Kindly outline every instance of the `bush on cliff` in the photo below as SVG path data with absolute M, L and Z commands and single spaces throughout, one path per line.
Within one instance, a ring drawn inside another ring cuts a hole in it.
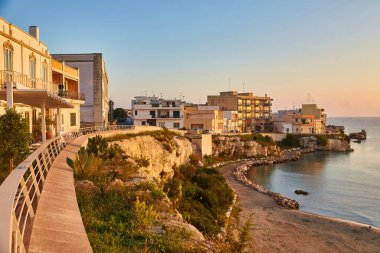
M 168 182 L 170 190 L 168 192 L 168 196 L 176 202 L 183 217 L 189 222 L 201 231 L 210 236 L 214 236 L 220 232 L 220 227 L 224 225 L 226 221 L 225 213 L 233 201 L 233 195 L 232 191 L 228 186 L 223 176 L 216 169 L 200 168 L 196 169 L 191 165 L 184 166 L 181 166 L 176 172 L 174 178 Z
M 326 146 L 328 142 L 328 137 L 325 135 L 315 135 L 315 136 L 317 140 L 317 145 L 320 146 Z
M 246 140 L 255 141 L 261 144 L 262 145 L 267 146 L 265 145 L 270 145 L 274 144 L 274 142 L 272 138 L 270 136 L 266 135 L 252 133 L 252 134 L 245 135 L 241 135 L 239 136 L 242 140 Z
M 299 136 L 292 134 L 288 134 L 287 133 L 286 138 L 279 142 L 279 146 L 286 148 L 293 148 L 300 147 Z

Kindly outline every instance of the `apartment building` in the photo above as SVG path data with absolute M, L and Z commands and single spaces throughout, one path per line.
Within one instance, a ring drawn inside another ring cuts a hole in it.
M 23 114 L 29 126 L 30 132 L 36 126 L 38 121 L 41 120 L 42 141 L 45 141 L 47 136 L 51 137 L 64 131 L 79 128 L 78 119 L 80 114 L 79 105 L 83 103 L 83 96 L 80 94 L 79 73 L 77 69 L 66 66 L 62 63 L 53 60 L 46 45 L 40 40 L 39 36 L 40 32 L 38 27 L 34 26 L 29 27 L 29 33 L 26 32 L 14 25 L 0 18 L 0 43 L 3 47 L 0 53 L 0 75 L 0 97 L 1 103 L 0 113 L 4 112 L 6 108 L 15 108 L 16 111 Z M 52 125 L 46 124 L 52 121 Z
M 322 108 L 317 108 L 319 107 L 315 104 L 302 104 L 301 111 L 302 114 L 305 114 L 314 115 L 315 121 L 315 133 L 318 134 L 322 134 L 326 132 L 326 126 L 327 118 L 327 114 L 325 114 L 325 110 Z
M 319 109 L 316 104 L 303 104 L 301 109 L 293 110 L 279 110 L 277 114 L 274 115 L 274 121 L 275 127 L 277 132 L 283 133 L 302 134 L 324 134 L 326 131 L 326 114 L 324 114 L 324 109 Z
M 80 91 L 86 94 L 85 103 L 80 106 L 80 123 L 82 127 L 101 125 L 108 125 L 108 101 L 109 103 L 108 94 L 108 77 L 104 59 L 102 53 L 91 53 L 89 54 L 52 54 L 52 57 L 57 60 L 63 62 L 67 65 L 79 69 L 80 73 L 81 84 Z
M 134 125 L 143 125 L 163 127 L 175 129 L 180 129 L 184 127 L 183 117 L 184 111 L 184 102 L 180 100 L 176 99 L 169 100 L 156 97 L 136 96 L 134 100 L 132 100 L 132 116 Z
M 221 110 L 230 111 L 238 111 L 238 122 L 237 127 L 240 132 L 263 131 L 273 131 L 273 123 L 271 117 L 271 108 L 273 99 L 265 95 L 264 97 L 256 96 L 252 92 L 239 93 L 236 91 L 229 91 L 225 92 L 222 92 L 218 95 L 209 95 L 207 98 L 207 105 L 214 106 L 219 106 Z
M 217 133 L 222 133 L 224 128 L 223 111 L 219 110 L 218 106 L 193 105 L 194 106 L 189 106 L 185 107 L 184 116 L 184 127 L 189 130 L 206 130 Z

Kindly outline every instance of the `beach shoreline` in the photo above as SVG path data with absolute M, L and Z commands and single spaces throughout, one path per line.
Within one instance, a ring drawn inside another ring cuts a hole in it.
M 253 225 L 251 229 L 251 237 L 248 252 L 254 251 L 259 252 L 380 252 L 380 229 L 373 226 L 353 221 L 296 210 L 292 210 L 281 208 L 272 197 L 261 193 L 241 183 L 233 174 L 236 168 L 243 163 L 236 163 L 222 166 L 220 170 L 226 179 L 228 183 L 238 196 L 237 206 L 241 209 L 240 219 L 242 223 L 252 215 L 253 221 Z

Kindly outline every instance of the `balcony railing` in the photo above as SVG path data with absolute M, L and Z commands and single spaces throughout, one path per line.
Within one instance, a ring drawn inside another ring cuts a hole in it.
M 44 80 L 40 78 L 30 78 L 28 75 L 22 74 L 18 72 L 12 71 L 0 70 L 0 89 L 4 89 L 6 88 L 6 84 L 9 83 L 13 85 L 16 89 L 19 88 L 23 88 L 38 89 L 43 90 L 52 91 L 58 88 L 59 87 L 54 87 L 54 85 L 50 82 Z
M 68 90 L 58 90 L 58 91 L 57 95 L 63 98 L 69 99 L 80 100 L 85 100 L 85 95 L 84 93 L 80 93 Z
M 12 172 L 5 180 L 0 187 L 0 252 L 5 253 L 22 252 L 26 252 L 25 245 L 29 240 L 30 233 L 32 229 L 33 220 L 37 210 L 39 199 L 43 189 L 46 178 L 53 163 L 56 158 L 65 147 L 69 143 L 73 140 L 82 135 L 104 131 L 130 129 L 134 126 L 119 125 L 106 127 L 96 127 L 84 128 L 69 132 L 53 139 L 44 144 L 34 152 L 12 171 Z
M 71 91 L 67 91 L 59 90 L 59 84 L 46 81 L 40 78 L 31 78 L 27 75 L 19 73 L 14 71 L 10 71 L 0 70 L 0 89 L 6 89 L 6 84 L 9 83 L 16 89 L 28 89 L 45 90 L 52 93 L 57 95 L 63 98 L 67 98 L 79 100 L 85 100 L 85 93 L 76 93 Z

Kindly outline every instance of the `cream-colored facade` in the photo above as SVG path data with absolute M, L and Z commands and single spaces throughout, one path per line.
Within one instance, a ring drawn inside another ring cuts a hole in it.
M 324 109 L 320 109 L 314 104 L 303 104 L 301 109 L 293 110 L 280 110 L 274 117 L 275 127 L 277 132 L 283 133 L 302 134 L 324 134 L 326 131 L 326 114 L 324 114 Z
M 42 119 L 42 132 L 46 131 L 48 138 L 58 134 L 63 131 L 67 131 L 79 128 L 79 105 L 84 101 L 79 92 L 79 71 L 60 62 L 52 60 L 51 56 L 46 45 L 39 40 L 39 28 L 34 26 L 29 28 L 29 33 L 26 32 L 14 25 L 0 18 L 0 60 L 0 100 L 2 100 L 0 113 L 4 113 L 5 108 L 13 107 L 19 112 L 23 114 L 29 125 L 30 131 L 40 118 Z M 52 125 L 45 125 L 45 121 L 48 117 L 55 123 Z M 42 139 L 45 139 L 44 134 Z
M 240 132 L 263 131 L 271 131 L 272 129 L 271 108 L 273 99 L 265 95 L 264 97 L 256 96 L 251 92 L 239 93 L 236 91 L 229 91 L 225 92 L 222 92 L 218 95 L 209 95 L 207 98 L 207 105 L 214 106 L 219 106 L 221 110 L 232 111 L 238 111 L 238 129 Z
M 189 130 L 208 130 L 217 133 L 222 133 L 224 124 L 223 123 L 223 111 L 219 110 L 219 106 L 206 106 L 197 105 L 193 106 L 185 107 L 184 118 L 184 127 Z
M 315 119 L 315 128 L 316 134 L 323 134 L 326 132 L 326 128 L 327 114 L 324 113 L 325 110 L 322 108 L 317 108 L 319 107 L 315 104 L 303 104 L 301 109 L 301 113 L 304 114 L 314 115 Z

